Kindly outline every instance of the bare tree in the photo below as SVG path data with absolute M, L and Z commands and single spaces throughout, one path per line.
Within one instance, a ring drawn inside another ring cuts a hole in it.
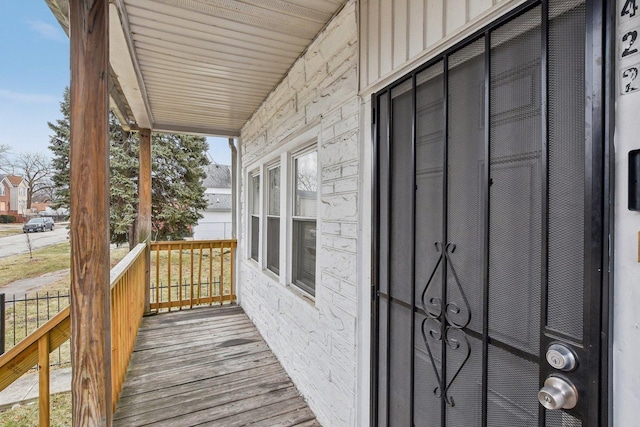
M 10 146 L 5 144 L 0 144 L 0 172 L 3 172 L 8 173 L 10 169 L 10 164 L 8 154 L 9 156 Z
M 14 158 L 10 163 L 13 173 L 21 175 L 27 185 L 27 209 L 31 209 L 32 200 L 34 195 L 46 191 L 51 185 L 50 179 L 51 167 L 50 159 L 45 155 L 41 153 L 21 153 Z
M 30 238 L 28 231 L 27 233 L 25 233 L 26 240 L 26 244 L 29 251 L 30 259 L 33 259 L 32 250 L 33 252 L 33 247 L 32 242 Z

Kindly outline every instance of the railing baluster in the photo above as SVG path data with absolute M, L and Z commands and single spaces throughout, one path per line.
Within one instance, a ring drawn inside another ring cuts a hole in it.
M 159 311 L 160 309 L 160 299 L 161 301 L 160 292 L 160 245 L 156 245 L 156 310 Z
M 237 243 L 235 240 L 229 244 L 230 252 L 230 302 L 234 300 L 234 290 L 233 286 L 234 282 L 234 258 L 235 250 Z
M 209 251 L 209 263 L 208 261 L 209 267 L 209 300 L 210 306 L 212 305 L 213 301 L 213 246 L 211 242 L 208 243 Z
M 200 304 L 202 283 L 202 270 L 203 244 L 201 243 L 197 246 L 199 246 L 199 252 L 198 273 L 198 304 Z
M 39 379 L 39 425 L 42 427 L 48 427 L 50 424 L 50 385 L 49 350 L 49 334 L 45 333 L 38 341 L 38 357 Z
M 178 284 L 179 296 L 179 302 L 180 300 L 179 308 L 181 311 L 182 307 L 183 298 L 182 289 L 182 273 L 183 263 L 182 244 L 179 244 L 179 280 Z M 171 300 L 169 300 L 169 311 L 171 311 Z
M 190 246 L 190 308 L 193 308 L 194 290 L 194 270 L 194 255 L 193 242 Z
M 221 301 L 220 304 L 223 305 L 224 303 L 224 296 L 223 298 L 224 292 L 224 251 L 225 243 L 221 241 L 220 246 L 220 270 L 219 281 Z
M 171 288 L 171 255 L 172 251 L 170 247 L 169 246 L 167 251 L 168 255 L 168 273 L 167 278 L 168 294 L 168 298 L 169 304 L 171 301 L 171 296 L 170 298 Z

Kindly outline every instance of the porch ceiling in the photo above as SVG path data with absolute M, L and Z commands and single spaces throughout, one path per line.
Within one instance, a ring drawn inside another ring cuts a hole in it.
M 150 128 L 157 131 L 197 133 L 225 136 L 239 136 L 241 127 L 282 79 L 293 64 L 315 37 L 347 0 L 110 0 L 110 56 L 114 85 L 111 90 L 112 104 L 131 128 Z M 65 20 L 69 0 L 46 0 L 62 25 L 68 30 Z

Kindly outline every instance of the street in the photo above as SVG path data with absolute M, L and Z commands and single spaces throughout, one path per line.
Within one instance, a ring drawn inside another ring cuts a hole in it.
M 0 258 L 18 254 L 25 253 L 29 251 L 27 244 L 27 234 L 30 238 L 33 250 L 59 243 L 65 241 L 67 237 L 66 223 L 56 223 L 54 231 L 37 232 L 25 234 L 23 233 L 4 237 L 0 237 Z

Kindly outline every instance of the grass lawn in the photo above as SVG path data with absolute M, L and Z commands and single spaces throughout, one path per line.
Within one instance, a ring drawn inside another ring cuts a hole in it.
M 0 286 L 3 286 L 16 280 L 37 277 L 49 273 L 69 268 L 70 262 L 70 243 L 67 241 L 58 244 L 39 249 L 33 251 L 33 259 L 30 259 L 28 253 L 11 256 L 10 257 L 0 258 Z M 128 251 L 128 247 L 125 246 L 111 250 L 111 265 L 113 266 L 121 259 L 125 256 Z M 67 280 L 67 290 L 69 284 Z
M 10 348 L 69 304 L 70 276 L 66 274 L 56 281 L 36 291 L 30 292 L 26 295 L 29 301 L 16 302 L 15 306 L 11 305 L 7 306 L 5 318 L 6 323 L 5 350 Z M 68 269 L 70 260 L 69 242 L 65 242 L 34 251 L 34 259 L 29 259 L 28 253 L 0 259 L 0 286 L 19 279 L 34 277 L 60 270 Z M 70 360 L 68 354 L 69 342 L 62 345 L 61 350 L 51 354 L 51 364 L 64 363 Z M 111 250 L 111 265 L 113 266 L 128 253 L 128 247 L 124 246 Z M 25 295 L 19 295 L 17 299 L 23 299 Z
M 0 412 L 0 425 L 7 427 L 37 426 L 39 411 L 37 401 L 29 404 L 19 406 L 15 408 Z M 50 424 L 52 427 L 57 426 L 71 426 L 72 414 L 71 392 L 52 394 L 50 403 L 51 407 Z
M 0 224 L 0 237 L 3 237 L 23 233 L 22 228 L 22 224 L 17 224 L 13 223 L 15 224 Z
M 33 251 L 33 259 L 30 260 L 29 253 L 0 258 L 0 287 L 16 280 L 37 277 L 44 274 L 69 268 L 70 258 L 70 246 L 69 242 L 63 242 L 58 244 L 39 249 Z

